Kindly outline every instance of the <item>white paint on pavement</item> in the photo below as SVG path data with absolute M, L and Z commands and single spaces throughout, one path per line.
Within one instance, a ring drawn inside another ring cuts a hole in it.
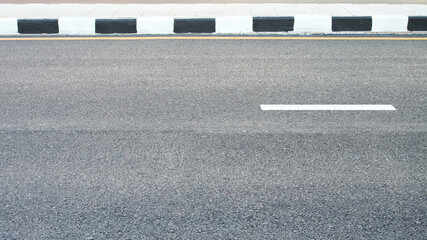
M 91 35 L 95 34 L 95 19 L 93 18 L 59 18 L 58 21 L 59 33 L 62 34 L 70 34 L 87 35 Z
M 17 20 L 18 19 L 10 18 L 0 18 L 0 34 L 16 34 L 18 33 Z
M 295 19 L 294 27 L 294 31 L 297 32 L 321 32 L 325 33 L 332 32 L 332 18 L 331 16 L 321 15 L 297 15 L 293 18 Z
M 137 33 L 140 34 L 169 34 L 173 33 L 174 27 L 174 18 L 172 17 L 140 17 L 138 18 L 137 19 Z
M 335 105 L 291 105 L 271 104 L 260 104 L 261 110 L 267 111 L 271 110 L 294 111 L 390 111 L 397 110 L 391 105 Z
M 252 32 L 253 18 L 250 16 L 244 16 L 236 17 L 230 16 L 232 17 L 217 17 L 216 20 L 216 32 L 219 33 L 248 33 Z
M 372 17 L 372 31 L 375 32 L 406 32 L 407 30 L 408 20 L 408 16 L 392 15 L 375 15 L 373 16 Z

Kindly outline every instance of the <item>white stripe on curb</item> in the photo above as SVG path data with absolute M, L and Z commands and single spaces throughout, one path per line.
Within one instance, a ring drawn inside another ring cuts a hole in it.
M 407 30 L 408 20 L 408 16 L 390 15 L 375 15 L 373 16 L 372 17 L 372 32 L 405 32 L 409 30 Z
M 293 18 L 295 19 L 294 27 L 294 31 L 297 32 L 315 32 L 328 33 L 332 32 L 332 18 L 331 16 L 321 15 L 297 15 Z
M 391 105 L 291 105 L 269 104 L 263 104 L 259 106 L 262 108 L 260 109 L 265 111 L 272 110 L 295 111 L 390 111 L 397 110 Z
M 137 18 L 137 33 L 140 34 L 172 34 L 174 29 L 174 18 L 172 17 L 141 17 Z
M 18 32 L 17 19 L 9 18 L 0 18 L 0 34 L 17 34 Z
M 95 19 L 93 18 L 59 18 L 58 21 L 59 33 L 62 34 L 67 34 L 86 35 L 91 35 L 95 34 Z
M 219 33 L 249 33 L 253 32 L 252 28 L 253 22 L 253 17 L 249 16 L 245 17 L 246 16 L 240 16 L 236 17 L 232 16 L 233 17 L 217 17 L 216 20 L 216 32 Z

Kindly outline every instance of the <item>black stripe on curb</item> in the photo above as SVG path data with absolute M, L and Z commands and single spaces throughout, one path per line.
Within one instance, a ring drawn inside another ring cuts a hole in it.
M 332 31 L 336 32 L 339 31 L 371 31 L 372 29 L 372 17 L 370 16 L 363 16 L 359 17 L 359 16 L 355 17 L 351 16 L 352 17 L 332 17 Z
M 196 18 L 192 19 L 175 19 L 174 22 L 174 33 L 213 33 L 216 31 L 215 24 L 215 18 Z
M 253 20 L 253 31 L 256 32 L 284 32 L 293 31 L 294 27 L 294 17 L 254 17 Z
M 18 19 L 18 32 L 22 34 L 41 34 L 45 33 L 48 34 L 52 34 L 59 33 L 58 20 L 59 19 Z
M 407 31 L 427 31 L 427 17 L 425 16 L 409 16 L 407 29 L 409 30 Z
M 98 33 L 104 34 L 121 33 L 137 33 L 136 23 L 136 19 L 96 19 L 95 24 L 95 32 Z

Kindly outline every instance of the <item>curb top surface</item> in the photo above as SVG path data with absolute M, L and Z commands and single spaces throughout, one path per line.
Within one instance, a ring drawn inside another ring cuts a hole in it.
M 5 4 L 0 6 L 0 18 L 36 19 L 47 18 L 126 18 L 149 17 L 168 17 L 201 18 L 224 17 L 241 16 L 264 17 L 275 17 L 305 15 L 349 16 L 399 15 L 410 16 L 424 16 L 427 12 L 427 4 L 398 4 L 394 5 L 390 4 L 282 4 L 277 4 L 170 4 L 52 4 L 48 5 L 44 4 Z
M 70 3 L 81 3 L 90 4 L 101 3 L 124 4 L 184 4 L 207 3 L 304 3 L 323 4 L 338 3 L 361 4 L 372 4 L 376 3 L 383 4 L 427 4 L 427 1 L 423 0 L 0 0 L 0 4 L 3 3 L 18 4 L 41 3 L 49 4 Z

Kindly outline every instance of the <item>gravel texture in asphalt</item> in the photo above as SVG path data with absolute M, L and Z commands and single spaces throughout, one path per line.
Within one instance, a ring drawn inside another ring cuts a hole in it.
M 0 183 L 0 239 L 169 239 L 174 238 L 311 239 L 423 239 L 427 234 L 426 196 L 427 88 L 427 41 L 275 40 L 146 40 L 124 41 L 0 41 Z M 259 105 L 268 103 L 289 104 L 392 104 L 397 111 L 359 112 L 261 112 Z

